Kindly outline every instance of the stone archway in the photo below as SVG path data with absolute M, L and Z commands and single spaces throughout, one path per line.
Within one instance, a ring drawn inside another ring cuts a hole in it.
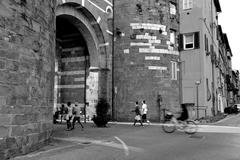
M 60 104 L 69 101 L 73 103 L 77 103 L 79 107 L 86 111 L 86 117 L 90 119 L 95 113 L 95 109 L 94 107 L 100 97 L 105 97 L 106 92 L 105 92 L 107 84 L 106 77 L 107 77 L 106 73 L 107 61 L 106 52 L 103 47 L 102 49 L 99 44 L 104 44 L 104 38 L 99 26 L 94 20 L 93 16 L 91 16 L 91 13 L 87 13 L 88 16 L 86 16 L 86 9 L 85 14 L 76 8 L 76 4 L 66 3 L 58 6 L 56 12 L 57 20 L 56 27 L 57 31 L 56 42 L 56 65 L 55 69 L 56 73 L 55 80 L 55 88 L 54 101 L 55 107 Z

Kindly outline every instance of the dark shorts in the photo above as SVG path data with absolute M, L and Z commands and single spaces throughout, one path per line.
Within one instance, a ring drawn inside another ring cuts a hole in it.
M 147 115 L 145 113 L 144 115 L 143 113 L 142 118 L 143 121 L 147 119 Z

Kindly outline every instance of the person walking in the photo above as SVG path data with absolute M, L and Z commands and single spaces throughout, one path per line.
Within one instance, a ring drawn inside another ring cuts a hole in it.
M 76 106 L 78 105 L 76 103 L 75 106 L 73 109 L 73 116 L 74 114 L 73 118 L 72 127 L 71 129 L 73 130 L 75 126 L 75 122 L 77 121 L 81 126 L 83 131 L 84 128 L 80 120 L 80 107 Z
M 67 126 L 67 131 L 70 131 L 71 129 L 71 120 L 73 115 L 72 112 L 73 109 L 71 105 L 71 102 L 67 102 L 67 112 L 66 116 Z
M 136 115 L 134 119 L 134 125 L 133 123 L 134 127 L 137 121 L 138 122 L 142 125 L 140 126 L 143 126 L 142 121 L 141 112 L 139 106 L 138 101 L 136 101 L 135 106 L 135 110 L 132 111 L 135 112 Z
M 62 120 L 64 117 L 65 112 L 64 114 L 65 107 L 63 103 L 60 108 L 60 121 L 61 119 L 60 123 L 62 123 Z
M 145 122 L 150 123 L 147 119 L 147 114 L 148 110 L 147 105 L 145 100 L 143 100 L 142 103 L 142 110 L 141 108 L 142 112 L 142 122 L 144 123 Z

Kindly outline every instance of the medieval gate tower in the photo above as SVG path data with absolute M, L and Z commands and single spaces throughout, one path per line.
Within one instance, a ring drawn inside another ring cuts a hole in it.
M 177 110 L 179 103 L 179 57 L 177 41 L 178 29 L 178 5 L 176 0 L 54 0 L 0 0 L 0 7 L 0 159 L 5 159 L 12 156 L 24 154 L 37 149 L 49 141 L 52 131 L 52 121 L 53 109 L 58 105 L 70 101 L 82 107 L 87 105 L 86 112 L 91 117 L 94 113 L 94 107 L 99 98 L 106 98 L 111 105 L 111 114 L 114 119 L 119 121 L 132 120 L 132 115 L 131 111 L 135 101 L 146 100 L 149 107 L 149 116 L 152 121 L 160 121 L 160 103 Z

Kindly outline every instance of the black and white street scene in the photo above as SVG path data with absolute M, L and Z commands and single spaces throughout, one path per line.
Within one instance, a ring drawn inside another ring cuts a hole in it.
M 238 42 L 240 34 L 240 24 L 237 13 L 240 1 L 231 2 L 224 0 L 0 0 L 0 160 L 240 160 L 240 59 L 240 46 Z

